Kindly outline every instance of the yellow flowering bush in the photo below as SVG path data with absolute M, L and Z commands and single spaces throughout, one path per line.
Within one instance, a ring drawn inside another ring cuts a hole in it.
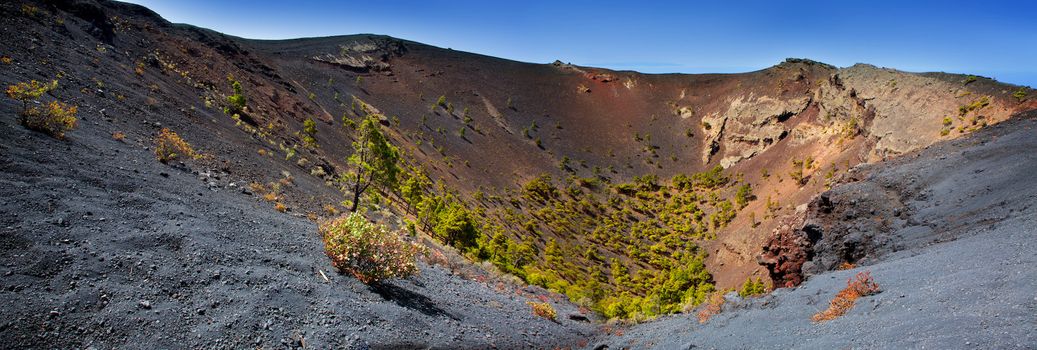
M 174 132 L 167 128 L 163 128 L 155 139 L 155 151 L 157 159 L 164 163 L 181 156 L 192 158 L 196 158 L 197 156 L 191 145 Z

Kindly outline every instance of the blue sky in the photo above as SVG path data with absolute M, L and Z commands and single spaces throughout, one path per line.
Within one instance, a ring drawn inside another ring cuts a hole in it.
M 233 35 L 250 38 L 277 39 L 363 33 L 383 34 L 443 47 L 528 62 L 547 63 L 557 59 L 575 64 L 654 73 L 744 72 L 769 67 L 789 57 L 804 57 L 844 67 L 860 62 L 910 71 L 941 71 L 977 74 L 1016 84 L 1037 86 L 1037 1 L 1018 0 L 1012 1 L 809 1 L 540 1 L 510 2 L 489 0 L 473 1 L 342 1 L 320 0 L 284 1 L 132 0 L 151 8 L 170 21 L 197 25 Z

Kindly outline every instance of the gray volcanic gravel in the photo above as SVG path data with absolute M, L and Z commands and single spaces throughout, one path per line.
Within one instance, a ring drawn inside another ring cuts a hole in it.
M 368 288 L 352 277 L 332 272 L 313 223 L 295 215 L 278 213 L 255 197 L 241 193 L 245 182 L 230 175 L 213 176 L 178 165 L 163 165 L 142 145 L 128 138 L 126 144 L 112 139 L 87 109 L 80 127 L 63 142 L 16 125 L 13 104 L 5 104 L 0 122 L 0 198 L 0 276 L 0 343 L 5 348 L 277 348 L 302 346 L 324 348 L 539 348 L 577 343 L 596 331 L 592 323 L 569 320 L 566 315 L 579 313 L 571 304 L 557 300 L 552 302 L 559 312 L 558 323 L 534 316 L 525 302 L 546 291 L 527 289 L 523 293 L 457 277 L 444 267 L 421 265 L 421 276 Z

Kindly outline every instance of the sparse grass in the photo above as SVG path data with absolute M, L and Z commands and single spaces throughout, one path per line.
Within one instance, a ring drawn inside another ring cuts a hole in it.
M 809 181 L 809 177 L 805 176 L 804 173 L 805 166 L 804 162 L 796 159 L 792 159 L 793 170 L 788 174 L 798 185 L 803 186 Z
M 165 163 L 180 157 L 197 158 L 198 156 L 191 145 L 174 132 L 167 128 L 163 128 L 155 139 L 155 153 L 158 160 Z
M 323 209 L 326 214 L 330 216 L 338 215 L 340 211 L 334 205 L 330 204 L 323 204 Z
M 527 302 L 527 304 L 531 306 L 532 312 L 534 315 L 553 321 L 555 321 L 557 317 L 557 313 L 555 309 L 548 303 L 544 302 Z
M 326 253 L 336 268 L 352 275 L 365 284 L 373 283 L 392 278 L 405 278 L 417 273 L 416 256 L 418 250 L 416 246 L 406 241 L 398 234 L 381 225 L 370 223 L 359 211 L 318 224 L 318 231 L 323 239 Z
M 287 211 L 287 207 L 282 203 L 280 202 L 276 202 L 274 208 L 279 212 L 283 213 Z
M 120 131 L 116 131 L 112 133 L 112 139 L 121 142 L 123 142 L 126 136 L 124 132 Z
M 860 133 L 861 121 L 856 117 L 852 117 L 849 121 L 844 124 L 839 132 L 840 137 L 836 144 L 840 145 L 847 140 L 853 139 Z
M 831 320 L 840 317 L 850 310 L 855 304 L 856 300 L 862 297 L 876 294 L 880 292 L 880 286 L 874 281 L 870 275 L 870 271 L 863 271 L 848 280 L 846 288 L 837 293 L 826 310 L 819 312 L 812 317 L 813 322 L 822 322 Z
M 0 56 L 0 63 L 7 65 L 11 64 L 13 62 L 11 57 L 4 55 L 5 56 Z
M 21 7 L 21 13 L 26 16 L 30 17 L 34 17 L 39 13 L 39 9 L 37 6 L 28 4 L 23 4 Z

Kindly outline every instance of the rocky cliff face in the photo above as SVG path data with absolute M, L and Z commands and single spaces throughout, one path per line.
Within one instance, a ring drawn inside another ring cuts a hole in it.
M 1010 87 L 1004 87 L 996 94 L 986 94 L 991 87 L 974 88 L 965 83 L 968 78 L 956 81 L 859 64 L 845 69 L 828 68 L 823 75 L 816 77 L 810 90 L 800 95 L 782 96 L 758 95 L 752 93 L 729 96 L 720 110 L 704 116 L 702 122 L 705 132 L 702 160 L 706 164 L 717 157 L 725 168 L 762 153 L 791 133 L 796 133 L 800 142 L 815 142 L 838 135 L 850 137 L 860 133 L 874 142 L 869 151 L 867 161 L 874 161 L 909 152 L 941 140 L 951 139 L 969 131 L 1005 120 L 1013 113 L 1037 106 L 1032 102 L 1007 97 Z M 965 113 L 960 109 L 971 105 L 980 107 Z M 794 79 L 806 79 L 802 73 Z
M 789 134 L 791 128 L 784 124 L 788 119 L 805 111 L 811 100 L 808 96 L 789 99 L 777 99 L 772 96 L 736 96 L 728 105 L 726 111 L 712 114 L 703 118 L 703 127 L 707 129 L 706 140 L 708 145 L 703 151 L 703 163 L 709 163 L 714 154 L 722 147 L 724 151 L 721 155 L 720 165 L 727 168 L 742 160 L 748 159 L 763 152 Z

